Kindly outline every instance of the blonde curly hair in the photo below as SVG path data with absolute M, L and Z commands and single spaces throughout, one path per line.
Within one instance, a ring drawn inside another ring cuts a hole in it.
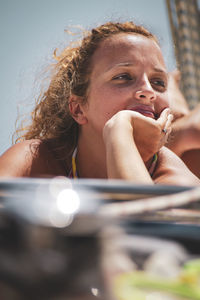
M 125 33 L 138 34 L 154 40 L 158 43 L 158 42 L 155 36 L 142 26 L 138 26 L 132 22 L 116 23 L 112 22 L 108 22 L 87 32 L 82 40 L 76 47 L 68 46 L 64 50 L 59 56 L 55 56 L 56 62 L 54 65 L 54 71 L 49 85 L 47 89 L 38 99 L 35 107 L 31 114 L 32 120 L 30 126 L 19 128 L 20 136 L 16 141 L 16 142 L 20 140 L 38 139 L 51 142 L 51 146 L 58 159 L 67 159 L 71 154 L 77 143 L 79 127 L 75 120 L 72 117 L 69 111 L 68 105 L 71 95 L 81 96 L 84 100 L 82 101 L 87 101 L 86 95 L 90 81 L 90 74 L 91 70 L 90 63 L 92 56 L 102 41 L 111 36 L 121 33 Z

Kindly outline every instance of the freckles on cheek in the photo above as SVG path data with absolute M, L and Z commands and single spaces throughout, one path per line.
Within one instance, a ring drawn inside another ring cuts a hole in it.
M 110 112 L 106 112 L 106 115 L 107 119 L 112 117 L 113 115 L 114 114 Z
M 105 117 L 107 121 L 110 119 L 122 109 L 113 109 L 115 110 L 108 111 L 105 113 Z

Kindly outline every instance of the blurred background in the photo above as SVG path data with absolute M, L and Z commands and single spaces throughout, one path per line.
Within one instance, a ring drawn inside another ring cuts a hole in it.
M 63 0 L 37 0 L 33 1 L 29 0 L 0 0 L 0 33 L 1 38 L 0 57 L 0 131 L 0 155 L 12 144 L 12 135 L 15 130 L 15 123 L 18 115 L 22 116 L 25 112 L 30 111 L 40 88 L 39 86 L 42 73 L 45 69 L 53 60 L 52 56 L 55 48 L 63 48 L 73 38 L 63 31 L 67 28 L 79 25 L 87 29 L 109 20 L 119 21 L 132 20 L 147 27 L 151 31 L 158 36 L 161 45 L 168 69 L 172 71 L 176 66 L 175 53 L 173 45 L 173 40 L 170 28 L 170 19 L 168 16 L 167 1 L 163 0 L 96 0 L 75 1 Z
M 0 0 L 0 30 L 1 34 L 0 61 L 1 68 L 0 77 L 0 155 L 12 144 L 12 135 L 15 129 L 15 124 L 18 114 L 21 116 L 26 111 L 31 110 L 31 106 L 34 102 L 38 92 L 41 75 L 47 65 L 52 62 L 52 55 L 55 48 L 61 48 L 66 45 L 71 37 L 63 31 L 69 26 L 79 25 L 85 28 L 90 28 L 111 19 L 114 20 L 124 20 L 128 19 L 144 25 L 159 37 L 163 49 L 167 64 L 170 68 L 174 68 L 174 54 L 165 0 L 125 0 L 121 1 L 117 0 L 79 0 L 75 1 L 63 0 L 37 0 L 33 1 L 29 0 Z

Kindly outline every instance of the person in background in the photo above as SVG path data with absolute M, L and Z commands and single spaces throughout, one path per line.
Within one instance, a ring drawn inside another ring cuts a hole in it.
M 158 41 L 155 36 L 142 26 L 138 26 L 132 22 L 119 23 L 115 22 L 107 22 L 86 33 L 78 45 L 68 46 L 57 56 L 49 86 L 39 99 L 32 113 L 32 123 L 26 128 L 22 128 L 20 141 L 5 152 L 0 159 L 0 177 L 31 177 L 64 176 L 71 178 L 123 179 L 139 184 L 199 185 L 200 181 L 186 166 L 180 158 L 170 150 L 164 146 L 171 131 L 171 123 L 173 118 L 169 108 L 168 83 L 168 74 Z
M 179 87 L 181 76 L 179 70 L 175 70 L 170 73 L 169 80 L 169 94 L 170 104 L 171 110 L 174 116 L 171 135 L 168 141 L 167 146 L 179 156 L 185 163 L 188 167 L 196 176 L 200 178 L 200 103 L 192 110 L 190 110 L 186 100 L 183 95 Z

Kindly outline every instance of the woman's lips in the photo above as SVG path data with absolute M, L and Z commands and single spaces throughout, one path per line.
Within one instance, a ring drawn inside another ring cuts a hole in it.
M 150 109 L 142 107 L 134 107 L 136 108 L 132 108 L 129 110 L 135 111 L 147 117 L 153 118 L 153 119 L 157 118 L 155 116 L 155 111 L 154 113 L 153 109 L 150 108 Z

